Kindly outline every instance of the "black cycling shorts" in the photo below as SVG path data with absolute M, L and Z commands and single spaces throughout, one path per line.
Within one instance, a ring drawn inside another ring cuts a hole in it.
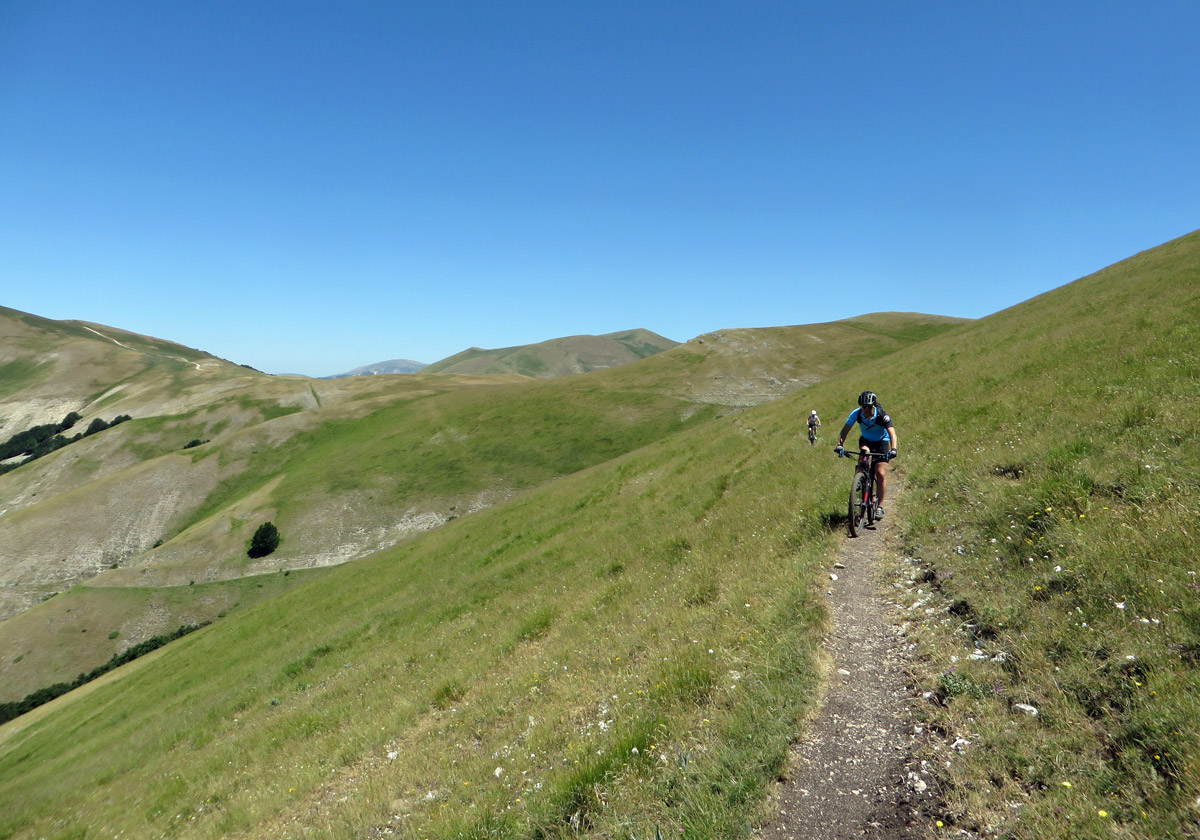
M 865 447 L 873 453 L 886 455 L 890 450 L 890 437 L 879 441 L 870 441 L 860 436 L 859 441 L 859 449 Z

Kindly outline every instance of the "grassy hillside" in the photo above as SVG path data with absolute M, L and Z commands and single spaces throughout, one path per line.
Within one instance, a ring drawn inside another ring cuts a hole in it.
M 947 811 L 934 836 L 955 836 L 962 828 L 1005 838 L 1186 837 L 1200 829 L 1199 601 L 1190 538 L 1197 512 L 1196 412 L 1200 371 L 1200 234 L 1193 234 L 1007 311 L 912 343 L 868 324 L 844 344 L 859 367 L 836 371 L 798 394 L 729 415 L 718 414 L 442 527 L 245 608 L 170 646 L 156 659 L 33 720 L 0 728 L 0 836 L 358 836 L 546 838 L 576 836 L 748 837 L 820 685 L 825 565 L 838 544 L 848 471 L 828 453 L 803 442 L 798 420 L 814 407 L 832 424 L 865 386 L 878 391 L 899 425 L 905 487 L 888 514 L 901 522 L 904 552 L 919 567 L 907 627 L 917 645 L 914 677 L 930 694 L 921 706 L 931 766 L 945 769 Z M 580 394 L 641 393 L 749 347 L 731 342 L 680 347 L 633 366 L 637 377 L 615 382 L 615 370 L 578 379 Z M 716 371 L 672 387 L 723 386 Z M 902 345 L 880 365 L 888 338 Z
M 87 422 L 95 416 L 111 417 L 120 413 L 143 414 L 142 406 L 158 401 L 168 391 L 177 401 L 221 385 L 263 378 L 260 374 L 184 346 L 99 325 L 75 321 L 53 321 L 0 306 L 0 437 L 5 438 L 32 426 L 58 421 L 71 411 L 81 412 Z
M 714 837 L 739 831 L 785 751 L 816 681 L 814 650 L 822 614 L 810 581 L 832 536 L 817 500 L 842 482 L 831 472 L 821 484 L 797 483 L 798 469 L 819 455 L 797 439 L 785 411 L 782 423 L 751 429 L 739 417 L 716 420 L 454 523 L 366 560 L 327 571 L 321 581 L 230 615 L 178 644 L 154 662 L 10 736 L 0 766 L 5 800 L 26 803 L 0 830 L 41 832 L 66 813 L 84 813 L 70 824 L 143 835 L 161 830 L 188 836 L 289 833 L 299 819 L 330 836 L 365 832 L 397 820 L 440 836 L 504 825 L 515 832 L 569 832 L 574 824 L 652 830 L 652 822 L 709 825 Z
M 343 562 L 557 476 L 568 474 L 703 421 L 713 413 L 672 398 L 541 385 L 463 385 L 461 377 L 382 377 L 387 397 L 301 410 L 216 432 L 210 443 L 184 450 L 184 442 L 216 429 L 206 418 L 222 416 L 219 402 L 199 414 L 130 421 L 83 449 L 77 443 L 4 477 L 5 486 L 26 490 L 29 504 L 3 515 L 5 577 L 12 599 L 22 595 L 32 604 L 85 578 L 89 587 L 171 587 Z M 0 661 L 6 700 L 99 665 L 110 656 L 88 639 L 63 674 L 43 646 L 6 623 L 0 625 L 0 640 L 28 652 L 20 662 Z M 247 557 L 245 548 L 255 527 L 272 520 L 285 537 L 280 550 L 258 562 Z M 33 608 L 39 620 L 66 622 L 61 601 L 50 599 Z M 127 467 L 82 473 L 79 459 Z M 127 637 L 111 642 L 114 649 L 138 640 Z
M 756 385 L 767 369 L 797 372 L 788 387 L 806 384 L 856 357 L 842 348 L 853 344 L 883 352 L 904 345 L 885 333 L 918 334 L 947 320 L 903 314 L 845 322 L 707 337 L 701 364 L 684 361 L 693 379 L 679 379 L 675 360 L 658 363 L 666 354 L 590 376 L 532 382 L 518 377 L 418 375 L 323 381 L 249 375 L 203 392 L 208 401 L 176 407 L 188 389 L 142 390 L 140 415 L 126 424 L 47 456 L 0 479 L 7 496 L 0 550 L 0 618 L 32 610 L 24 621 L 0 624 L 0 644 L 15 654 L 0 661 L 0 700 L 10 700 L 92 669 L 141 638 L 130 630 L 113 639 L 53 634 L 53 643 L 39 643 L 37 627 L 79 626 L 66 601 L 48 597 L 77 585 L 87 586 L 93 625 L 142 628 L 143 639 L 178 624 L 214 617 L 223 604 L 187 587 L 247 576 L 336 564 L 361 557 L 545 481 L 597 464 L 717 416 L 710 383 L 760 402 L 780 394 Z M 279 551 L 261 560 L 248 559 L 245 546 L 257 525 L 273 521 L 285 536 Z M 155 613 L 131 622 L 119 592 L 131 587 L 167 589 L 171 597 L 155 597 Z M 110 587 L 114 598 L 113 615 L 104 618 L 102 604 Z M 814 349 L 823 345 L 836 351 L 827 359 Z M 860 323 L 872 323 L 866 342 Z
M 559 338 L 533 344 L 496 349 L 472 348 L 425 367 L 424 373 L 513 373 L 531 377 L 550 378 L 621 366 L 653 355 L 674 346 L 676 342 L 644 329 L 633 330 L 596 336 L 590 335 Z
M 684 396 L 695 401 L 739 407 L 750 406 L 780 398 L 841 372 L 970 323 L 964 319 L 915 313 L 876 313 L 834 322 L 770 328 L 724 330 L 703 335 L 646 360 L 625 371 L 602 372 L 591 379 L 600 385 L 619 381 L 629 387 Z
M 905 364 L 893 366 L 883 394 L 904 428 L 908 485 L 904 507 L 905 551 L 920 561 L 922 588 L 935 599 L 909 612 L 922 663 L 924 685 L 942 700 L 928 710 L 931 724 L 971 743 L 937 755 L 938 766 L 950 759 L 950 818 L 969 829 L 1011 837 L 1200 837 L 1200 566 L 1194 541 L 1200 507 L 1200 421 L 1200 234 L 1192 234 L 967 327 L 961 333 L 914 348 Z M 1038 709 L 1037 717 L 1017 708 L 1018 702 Z
M 470 662 L 455 662 L 454 669 L 468 669 L 460 681 L 445 680 L 433 687 L 436 709 L 491 675 L 516 648 L 546 647 L 560 613 L 571 631 L 557 643 L 562 652 L 591 650 L 580 663 L 603 661 L 615 642 L 611 635 L 595 635 L 592 619 L 600 602 L 612 600 L 617 614 L 629 616 L 628 600 L 655 579 L 663 604 L 662 625 L 645 660 L 661 678 L 648 683 L 636 670 L 625 675 L 631 696 L 656 697 L 667 723 L 685 733 L 719 719 L 696 717 L 695 704 L 679 700 L 707 700 L 727 678 L 731 683 L 721 693 L 754 686 L 763 704 L 746 720 L 733 708 L 723 726 L 747 740 L 744 766 L 746 791 L 712 815 L 703 816 L 712 804 L 697 803 L 697 819 L 716 819 L 720 825 L 745 823 L 744 806 L 770 776 L 762 773 L 764 755 L 777 768 L 812 681 L 812 635 L 801 632 L 820 619 L 806 584 L 814 549 L 828 539 L 829 524 L 810 503 L 807 523 L 799 532 L 788 516 L 761 524 L 762 548 L 751 557 L 730 556 L 726 543 L 749 513 L 763 504 L 759 491 L 741 483 L 740 464 L 781 458 L 776 446 L 761 449 L 760 432 L 737 419 L 717 420 L 712 409 L 675 396 L 651 394 L 650 380 L 661 378 L 662 373 L 639 374 L 632 366 L 626 384 L 614 375 L 599 383 L 592 377 L 541 383 L 429 393 L 418 399 L 375 398 L 376 411 L 346 416 L 298 431 L 291 428 L 311 412 L 287 413 L 229 434 L 217 451 L 161 455 L 159 459 L 192 461 L 196 465 L 220 459 L 223 449 L 242 453 L 237 473 L 217 487 L 189 525 L 154 551 L 169 551 L 217 514 L 262 491 L 289 544 L 288 505 L 299 507 L 313 487 L 335 487 L 342 495 L 355 490 L 377 494 L 448 493 L 484 478 L 499 476 L 518 488 L 619 455 L 631 431 L 644 442 L 671 441 L 669 449 L 640 449 L 641 466 L 620 466 L 620 459 L 521 497 L 513 520 L 491 510 L 453 523 L 436 540 L 433 533 L 378 556 L 358 616 L 374 614 L 383 595 L 389 615 L 404 616 L 404 647 L 421 648 L 442 635 L 482 597 L 484 603 L 510 587 L 501 616 L 515 627 L 500 634 L 488 633 L 501 647 L 485 644 L 483 670 L 472 674 Z M 25 624 L 53 620 L 82 637 L 88 629 L 90 644 L 112 621 L 87 612 L 99 591 L 95 585 L 41 604 Z M 205 638 L 241 620 L 276 622 L 276 618 L 250 618 L 268 605 L 251 606 L 244 597 L 230 605 L 227 588 L 204 595 L 227 611 L 227 617 L 195 638 Z M 195 609 L 187 595 L 202 589 L 181 584 L 170 592 L 177 600 L 119 587 L 112 592 L 123 603 L 151 600 L 161 611 Z M 350 595 L 340 575 L 366 567 L 357 564 L 344 570 L 330 570 L 320 586 L 305 585 L 295 590 L 301 599 L 329 597 L 342 611 Z M 793 499 L 795 479 L 787 470 L 769 470 L 777 475 L 777 503 L 792 507 L 799 501 L 815 499 L 816 486 Z M 800 662 L 783 688 L 761 681 L 754 668 L 785 660 Z M 378 464 L 406 461 L 413 461 L 412 477 L 425 484 L 415 489 L 379 472 Z M 407 685 L 405 706 L 421 710 L 431 689 L 428 675 Z M 281 423 L 289 426 L 274 447 L 236 443 Z M 558 548 L 544 556 L 522 537 L 525 525 L 514 531 L 513 522 L 542 523 L 532 545 L 552 541 Z M 693 667 L 671 665 L 678 653 L 707 640 L 714 652 L 697 656 Z M 723 613 L 741 614 L 748 602 L 754 608 L 744 629 L 728 639 Z M 646 618 L 633 621 L 625 662 L 637 663 Z M 613 491 L 590 485 L 599 476 L 614 486 L 623 484 L 621 470 L 632 476 L 629 490 L 606 500 Z M 794 447 L 791 415 L 785 411 L 775 434 L 785 447 Z M 708 667 L 719 649 L 735 663 L 750 655 L 751 663 L 721 671 Z M 314 663 L 330 652 L 319 642 L 287 657 L 304 663 L 315 649 Z M 143 567 L 105 571 L 93 584 L 142 574 Z M 586 603 L 546 588 L 563 580 L 570 580 Z M 159 422 L 158 433 L 181 439 L 193 431 Z M 715 571 L 727 561 L 734 563 L 729 584 L 720 583 Z M 729 503 L 722 527 L 710 533 L 714 513 Z M 370 761 L 361 744 L 349 752 L 345 761 Z M 772 577 L 760 579 L 759 563 L 774 557 Z M 680 741 L 678 761 L 689 767 L 691 747 Z M 449 588 L 430 599 L 430 575 Z M 394 658 L 396 648 L 390 644 L 376 651 L 384 663 Z M 720 476 L 710 475 L 720 451 L 728 465 Z M 306 613 L 310 607 L 290 605 L 284 595 L 277 609 Z M 477 570 L 495 564 L 501 577 L 481 578 Z M 548 726 L 545 737 L 553 740 L 563 735 L 560 725 Z M 697 438 L 679 437 L 687 425 L 704 432 Z M 422 560 L 399 563 L 394 558 L 411 552 Z M 673 614 L 681 602 L 695 618 Z M 771 699 L 781 690 L 787 699 L 780 707 Z M 812 460 L 816 453 L 806 448 L 795 455 Z M 254 812 L 250 825 L 274 812 Z M 148 714 L 155 700 L 136 701 Z M 268 645 L 261 650 L 268 658 L 280 655 Z M 765 727 L 765 718 L 781 712 L 775 724 Z M 778 640 L 777 622 L 790 629 Z M 270 748 L 258 758 L 277 761 Z M 650 518 L 631 525 L 628 515 Z M 560 724 L 567 709 L 552 712 Z M 374 723 L 362 738 L 374 739 Z M 398 594 L 386 595 L 391 586 L 402 587 Z M 35 655 L 22 649 L 23 663 Z M 570 821 L 570 814 L 545 819 Z M 86 696 L 103 696 L 107 686 Z M 420 379 L 404 377 L 409 388 Z M 727 359 L 721 368 L 734 374 Z M 168 696 L 185 696 L 167 687 Z M 705 772 L 722 773 L 718 764 Z
M 454 389 L 473 387 L 486 379 L 444 376 L 434 382 L 398 377 L 325 381 L 274 378 L 255 374 L 248 381 L 236 379 L 213 383 L 195 382 L 197 374 L 185 375 L 180 386 L 165 381 L 139 388 L 133 420 L 70 445 L 0 477 L 3 506 L 0 510 L 5 537 L 0 546 L 0 615 L 8 616 L 71 584 L 118 567 L 150 570 L 173 555 L 159 550 L 218 489 L 243 473 L 256 455 L 286 451 L 285 441 L 333 421 L 370 414 L 384 405 L 424 399 Z M 228 531 L 236 515 L 258 515 L 257 504 L 250 500 L 221 520 Z M 184 579 L 214 579 L 206 574 L 207 561 L 183 571 Z M 205 556 L 212 559 L 218 548 L 210 545 Z M 355 524 L 352 512 L 342 520 Z M 60 527 L 69 518 L 71 529 Z

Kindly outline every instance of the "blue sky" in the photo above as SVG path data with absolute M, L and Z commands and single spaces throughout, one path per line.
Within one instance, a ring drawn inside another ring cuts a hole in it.
M 887 309 L 982 317 L 1200 227 L 1199 3 L 1191 2 L 601 2 L 304 2 L 0 0 L 0 304 L 54 319 L 84 319 L 177 341 L 262 370 L 326 375 L 393 357 L 431 362 L 471 346 L 500 347 L 567 335 L 644 327 L 681 341 L 715 329 L 820 322 Z

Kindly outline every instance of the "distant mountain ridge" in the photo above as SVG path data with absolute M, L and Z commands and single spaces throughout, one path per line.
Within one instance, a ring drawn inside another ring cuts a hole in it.
M 600 335 L 579 335 L 553 339 L 533 344 L 494 349 L 471 348 L 425 367 L 423 373 L 492 374 L 512 373 L 539 378 L 550 378 L 615 367 L 639 360 L 678 346 L 677 342 L 645 329 L 635 329 Z
M 366 375 L 403 374 L 418 372 L 427 366 L 426 363 L 405 359 L 393 359 L 358 367 L 350 371 L 319 378 L 332 379 Z
M 551 378 L 610 368 L 633 362 L 678 346 L 677 342 L 645 329 L 636 329 L 600 335 L 580 335 L 556 338 L 530 344 L 493 349 L 473 347 L 431 364 L 405 359 L 395 359 L 362 366 L 347 372 L 319 378 L 332 379 L 369 375 L 424 373 L 507 374 L 515 373 L 536 378 Z

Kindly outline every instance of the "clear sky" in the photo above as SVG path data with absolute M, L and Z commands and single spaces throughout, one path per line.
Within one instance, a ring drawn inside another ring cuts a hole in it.
M 358 0 L 53 0 L 0 0 L 0 304 L 50 318 L 88 320 L 177 341 L 265 371 L 328 375 L 392 357 L 432 362 L 471 346 L 501 347 L 568 335 L 644 327 L 680 341 L 715 329 L 819 322 L 889 309 L 981 318 L 1200 226 L 1200 3 L 1149 1 L 753 2 Z

